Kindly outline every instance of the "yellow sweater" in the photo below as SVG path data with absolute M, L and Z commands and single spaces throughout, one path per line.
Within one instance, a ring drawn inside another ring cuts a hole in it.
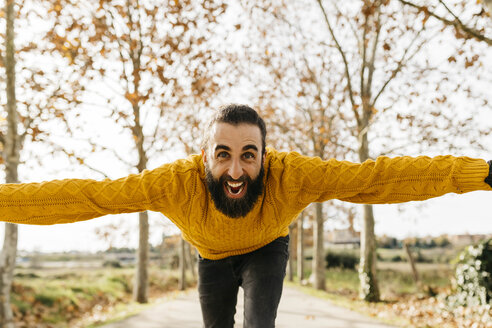
M 265 164 L 265 190 L 247 217 L 230 219 L 217 210 L 207 190 L 202 156 L 197 155 L 120 179 L 102 181 L 71 179 L 37 183 L 0 185 L 0 219 L 8 222 L 40 225 L 77 222 L 109 214 L 136 212 L 149 210 L 161 212 L 175 223 L 181 230 L 185 239 L 197 248 L 203 258 L 218 259 L 250 252 L 263 246 L 277 238 L 288 234 L 288 226 L 309 203 L 336 199 L 357 203 L 393 203 L 427 199 L 452 192 L 461 193 L 477 190 L 492 190 L 484 181 L 488 174 L 489 166 L 484 160 L 461 157 L 442 156 L 433 158 L 423 157 L 379 158 L 375 161 L 369 160 L 361 164 L 335 160 L 322 161 L 318 158 L 305 157 L 293 152 L 286 153 L 268 149 Z

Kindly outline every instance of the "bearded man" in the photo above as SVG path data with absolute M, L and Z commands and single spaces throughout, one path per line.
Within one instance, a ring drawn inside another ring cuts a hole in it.
M 394 203 L 428 199 L 452 192 L 463 193 L 478 190 L 492 190 L 492 168 L 485 160 L 451 156 L 379 158 L 359 164 L 334 160 L 323 161 L 319 158 L 303 156 L 295 152 L 279 152 L 266 146 L 266 128 L 264 122 L 254 109 L 242 105 L 230 105 L 219 110 L 209 124 L 201 155 L 197 155 L 120 179 L 99 181 L 70 179 L 40 183 L 0 185 L 0 219 L 9 222 L 27 224 L 50 224 L 76 222 L 105 215 L 150 210 L 161 212 L 178 226 L 186 240 L 199 250 L 199 295 L 205 327 L 233 327 L 238 290 L 241 286 L 244 291 L 244 327 L 274 327 L 288 256 L 288 227 L 310 203 L 333 199 L 366 204 Z

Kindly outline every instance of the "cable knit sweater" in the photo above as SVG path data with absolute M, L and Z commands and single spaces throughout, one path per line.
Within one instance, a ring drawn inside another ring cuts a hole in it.
M 288 226 L 309 203 L 336 199 L 357 203 L 379 204 L 423 200 L 452 192 L 461 193 L 477 190 L 492 190 L 483 180 L 489 175 L 489 166 L 484 160 L 461 157 L 444 156 L 432 158 L 426 157 L 402 157 L 392 158 L 382 157 L 359 164 L 334 159 L 326 161 L 316 158 L 302 156 L 294 152 L 279 152 L 268 148 L 265 163 L 265 190 L 249 214 L 243 218 L 231 219 L 218 211 L 210 197 L 205 181 L 204 167 L 201 156 L 197 155 L 120 179 L 97 181 L 85 179 L 71 179 L 37 183 L 0 185 L 0 219 L 7 222 L 42 225 L 82 221 L 109 214 L 136 212 L 147 210 L 160 212 L 173 221 L 181 230 L 185 239 L 197 248 L 203 258 L 218 259 L 251 252 L 288 233 Z

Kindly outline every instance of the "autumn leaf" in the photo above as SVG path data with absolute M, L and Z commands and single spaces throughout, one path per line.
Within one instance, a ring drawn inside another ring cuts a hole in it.
M 135 92 L 133 93 L 128 93 L 128 91 L 125 95 L 125 97 L 132 105 L 136 105 L 138 103 L 139 97 Z
M 448 59 L 448 62 L 452 63 L 450 62 L 456 62 L 457 61 L 455 57 L 454 56 L 450 56 Z
M 475 63 L 479 58 L 479 56 L 478 55 L 474 55 L 474 56 L 470 58 L 466 58 L 465 63 L 465 68 L 468 68 L 474 65 Z

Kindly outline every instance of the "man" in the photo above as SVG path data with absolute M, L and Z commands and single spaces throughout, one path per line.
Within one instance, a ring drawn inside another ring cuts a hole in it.
M 492 190 L 492 169 L 484 160 L 461 157 L 442 156 L 434 158 L 422 157 L 379 158 L 375 161 L 370 160 L 360 164 L 334 160 L 323 161 L 319 158 L 306 157 L 294 152 L 283 153 L 265 147 L 266 128 L 264 122 L 252 108 L 240 105 L 230 105 L 219 110 L 208 127 L 201 155 L 197 155 L 117 180 L 92 181 L 71 179 L 40 183 L 0 185 L 0 219 L 10 222 L 29 224 L 50 224 L 76 222 L 110 214 L 151 210 L 161 212 L 175 223 L 181 230 L 185 239 L 199 250 L 199 293 L 205 327 L 233 327 L 238 288 L 244 288 L 244 327 L 273 327 L 282 290 L 288 253 L 288 226 L 306 206 L 313 202 L 322 202 L 333 198 L 356 203 L 393 203 L 427 199 L 451 192 L 462 193 L 478 190 Z

